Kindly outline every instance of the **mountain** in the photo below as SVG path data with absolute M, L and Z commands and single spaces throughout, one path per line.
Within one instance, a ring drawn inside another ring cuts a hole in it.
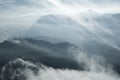
M 88 34 L 87 29 L 84 29 L 86 28 L 73 19 L 69 17 L 67 17 L 63 15 L 54 15 L 48 14 L 50 15 L 47 15 L 40 17 L 32 27 L 32 28 L 27 31 L 29 32 L 27 32 L 25 37 L 34 38 L 34 37 L 39 39 L 40 36 L 40 40 L 42 36 L 44 41 L 45 37 L 46 38 L 52 42 L 64 42 L 64 41 L 68 42 L 73 43 L 77 42 L 81 40 L 83 41 L 85 39 L 90 35 L 88 35 L 89 33 Z
M 97 15 L 93 17 L 91 16 L 82 16 L 83 22 L 80 20 L 81 21 L 77 21 L 69 17 L 68 17 L 61 15 L 46 15 L 39 18 L 33 26 L 28 32 L 26 35 L 26 37 L 28 37 L 32 39 L 41 40 L 47 40 L 53 43 L 62 42 L 67 41 L 65 42 L 69 42 L 78 46 L 82 49 L 83 52 L 85 52 L 90 55 L 96 55 L 104 56 L 105 58 L 109 63 L 114 65 L 115 69 L 117 69 L 116 71 L 120 72 L 119 66 L 120 67 L 119 61 L 120 53 L 120 40 L 119 35 L 120 31 L 119 31 L 120 29 L 119 24 L 120 26 L 120 22 L 119 20 L 120 14 L 106 14 L 102 15 L 97 14 Z
M 26 37 L 42 39 L 45 40 L 45 39 L 50 41 L 53 42 L 62 42 L 64 41 L 72 43 L 78 45 L 78 46 L 87 42 L 91 41 L 99 43 L 103 43 L 117 48 L 120 46 L 119 41 L 119 37 L 118 37 L 120 32 L 119 31 L 120 27 L 119 29 L 120 22 L 119 19 L 120 15 L 118 14 L 107 14 L 103 15 L 99 14 L 96 14 L 92 12 L 90 12 L 90 16 L 86 16 L 86 15 L 78 18 L 77 22 L 75 19 L 65 16 L 61 15 L 51 15 L 51 14 L 40 17 L 36 22 L 31 29 L 30 28 L 26 34 Z M 93 16 L 94 15 L 96 16 Z
M 3 77 L 3 80 L 12 80 L 11 77 L 13 75 L 11 71 L 15 72 L 15 73 L 20 75 L 16 76 L 18 75 L 14 75 L 14 79 L 17 80 L 15 79 L 21 80 L 19 79 L 26 80 L 24 76 L 26 76 L 21 73 L 21 71 L 27 68 L 33 71 L 33 73 L 37 75 L 40 66 L 36 66 L 41 63 L 41 67 L 42 69 L 42 65 L 56 69 L 60 69 L 81 70 L 86 70 L 88 69 L 84 68 L 86 64 L 84 64 L 84 58 L 89 58 L 86 60 L 90 60 L 89 59 L 90 56 L 95 56 L 96 55 L 95 53 L 87 55 L 91 55 L 88 57 L 82 56 L 81 54 L 81 57 L 83 57 L 80 62 L 82 63 L 78 63 L 76 60 L 77 57 L 74 57 L 75 54 L 77 56 L 81 53 L 79 52 L 83 53 L 81 49 L 79 47 L 67 42 L 55 43 L 54 44 L 49 42 L 50 41 L 38 40 L 31 39 L 25 38 L 14 38 L 5 41 L 1 43 L 0 44 L 0 54 L 1 58 L 0 59 L 0 66 L 1 80 Z M 100 45 L 102 46 L 95 45 L 98 49 L 99 55 L 104 57 L 107 63 L 106 64 L 111 64 L 116 72 L 120 73 L 120 62 L 119 64 L 120 51 L 116 50 L 118 49 L 113 48 L 110 46 L 104 45 Z M 81 51 L 76 53 L 77 48 L 79 51 Z M 103 67 L 105 64 L 103 62 L 102 64 L 104 64 Z M 34 64 L 38 64 L 35 66 Z M 86 61 L 88 62 L 90 61 Z M 72 51 L 74 52 L 71 52 Z M 89 72 L 89 69 L 88 70 Z M 20 77 L 21 76 L 23 77 Z
M 82 50 L 78 47 L 74 45 L 67 42 L 56 43 L 54 44 L 47 41 L 42 40 L 38 40 L 21 38 L 14 38 L 5 41 L 1 43 L 0 44 L 0 57 L 1 55 L 0 62 L 0 68 L 1 68 L 7 63 L 12 60 L 19 58 L 23 58 L 22 59 L 31 61 L 36 63 L 40 63 L 39 62 L 45 65 L 50 66 L 56 68 L 61 68 L 78 69 L 82 69 L 82 67 L 78 64 L 74 58 L 75 54 L 76 56 L 80 54 L 78 51 L 77 53 L 75 52 L 78 48 L 81 53 L 82 53 Z M 120 67 L 119 60 L 120 55 L 120 51 L 112 47 L 107 45 L 104 45 L 92 44 L 97 47 L 96 48 L 99 53 L 95 53 L 89 54 L 91 53 L 87 54 L 91 56 L 94 55 L 98 55 L 103 56 L 108 63 L 112 64 L 117 71 L 120 72 L 119 67 Z M 86 48 L 86 52 L 89 48 L 92 49 L 89 46 L 87 47 Z M 94 51 L 90 50 L 87 51 L 95 52 Z M 72 51 L 74 52 L 71 52 Z
M 25 60 L 29 60 L 34 62 L 37 63 L 37 62 L 42 64 L 56 68 L 66 68 L 75 69 L 79 69 L 80 67 L 77 63 L 73 58 L 73 55 L 69 53 L 69 50 L 67 50 L 71 47 L 72 49 L 72 47 L 76 47 L 77 49 L 77 46 L 74 46 L 74 45 L 67 42 L 57 43 L 58 44 L 53 44 L 47 41 L 40 40 L 26 39 L 13 39 L 15 40 L 11 39 L 13 40 L 4 41 L 3 43 L 0 43 L 0 57 L 1 55 L 0 62 L 0 68 L 2 67 L 11 60 L 18 59 L 16 58 L 21 58 Z
M 79 18 L 81 19 L 77 21 L 69 17 L 68 17 L 61 15 L 46 15 L 39 18 L 30 30 L 28 30 L 28 31 L 25 37 L 26 37 L 38 40 L 47 40 L 53 43 L 62 42 L 66 41 L 76 45 L 83 49 L 86 53 L 86 50 L 88 54 L 92 54 L 103 53 L 105 52 L 98 52 L 98 51 L 101 46 L 101 45 L 105 45 L 110 47 L 114 49 L 114 48 L 118 50 L 119 53 L 120 47 L 120 37 L 119 39 L 120 27 L 119 29 L 120 22 L 119 20 L 120 14 L 103 14 L 105 15 L 97 14 L 93 13 L 95 12 L 90 12 L 90 15 L 92 14 L 96 16 L 83 16 Z M 82 19 L 82 21 L 80 20 Z

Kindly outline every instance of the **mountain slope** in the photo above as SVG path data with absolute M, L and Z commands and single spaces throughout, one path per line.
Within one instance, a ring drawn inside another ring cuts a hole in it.
M 72 55 L 69 54 L 68 49 L 68 48 L 73 47 L 77 47 L 71 44 L 66 42 L 57 44 L 53 44 L 47 41 L 40 40 L 24 39 L 18 39 L 20 40 L 4 41 L 4 42 L 0 44 L 0 57 L 1 55 L 0 62 L 0 67 L 1 67 L 7 63 L 8 61 L 13 60 L 17 58 L 23 58 L 23 59 L 32 61 L 36 63 L 39 62 L 37 63 L 42 63 L 42 64 L 56 68 L 66 68 L 75 69 L 79 69 L 80 67 L 74 59 L 72 59 Z M 17 42 L 18 41 L 20 42 Z

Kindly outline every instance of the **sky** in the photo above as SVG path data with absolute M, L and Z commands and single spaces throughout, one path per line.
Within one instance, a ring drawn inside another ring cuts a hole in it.
M 3 35 L 3 32 L 8 35 L 20 35 L 15 33 L 17 32 L 18 33 L 24 34 L 26 30 L 27 30 L 35 24 L 35 23 L 41 16 L 49 14 L 60 14 L 70 16 L 78 16 L 82 13 L 87 12 L 91 10 L 97 13 L 101 14 L 105 14 L 120 13 L 120 0 L 0 0 L 0 34 Z

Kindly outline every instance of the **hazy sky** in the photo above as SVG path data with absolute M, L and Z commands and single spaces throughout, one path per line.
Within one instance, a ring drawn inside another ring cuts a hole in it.
M 19 32 L 15 30 L 17 30 L 21 31 L 26 30 L 32 26 L 37 20 L 40 16 L 48 14 L 60 14 L 70 16 L 76 15 L 80 15 L 80 13 L 90 11 L 88 10 L 93 10 L 94 12 L 102 14 L 109 13 L 120 13 L 120 0 L 0 0 L 0 31 L 8 32 L 12 33 Z M 13 31 L 9 30 L 11 29 L 15 31 Z

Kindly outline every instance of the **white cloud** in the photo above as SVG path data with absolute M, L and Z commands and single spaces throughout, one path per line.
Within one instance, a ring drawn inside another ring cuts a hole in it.
M 79 63 L 83 63 L 86 64 L 89 69 L 90 70 L 86 70 L 86 69 L 83 71 L 77 70 L 61 69 L 55 69 L 50 67 L 42 66 L 42 68 L 39 68 L 39 70 L 36 76 L 33 72 L 34 71 L 29 70 L 31 69 L 26 69 L 25 71 L 25 75 L 27 78 L 27 80 L 120 80 L 120 78 L 112 69 L 110 65 L 108 66 L 104 66 L 99 63 L 99 58 L 100 59 L 103 59 L 98 56 L 96 58 L 92 56 L 93 57 L 88 56 L 84 53 L 79 52 L 81 53 L 78 52 L 80 51 L 76 51 L 75 53 L 77 52 L 79 56 L 75 56 L 75 60 L 76 58 Z M 102 61 L 102 60 L 100 60 L 100 62 L 104 63 Z M 104 64 L 106 65 L 105 62 Z
M 27 79 L 28 80 L 120 80 L 119 77 L 118 77 L 114 74 L 109 74 L 102 72 L 99 73 L 90 71 L 86 72 L 88 71 L 83 71 L 69 70 L 64 70 L 49 68 L 45 69 L 41 70 L 43 69 L 41 69 L 38 74 L 39 75 L 34 75 L 33 73 L 28 70 L 26 71 Z

